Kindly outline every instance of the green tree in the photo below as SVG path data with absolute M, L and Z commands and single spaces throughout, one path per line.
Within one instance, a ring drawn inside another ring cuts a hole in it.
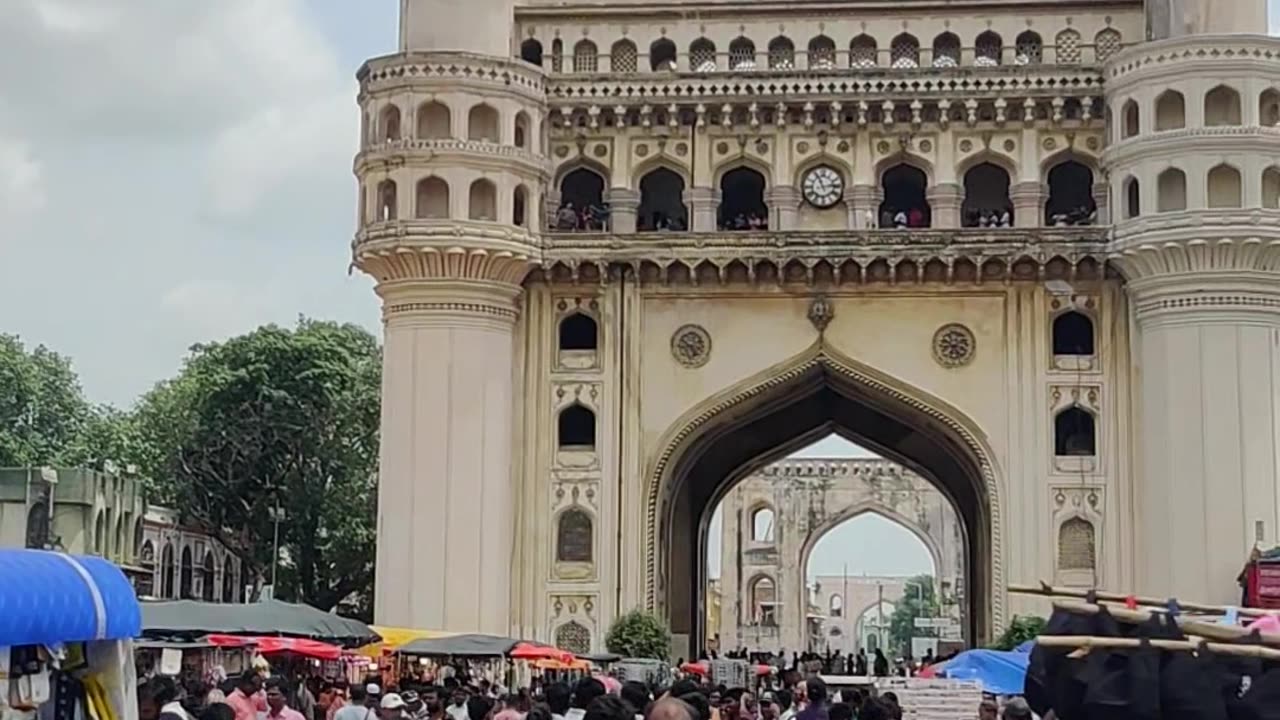
M 620 616 L 615 620 L 606 636 L 605 644 L 608 651 L 626 657 L 668 660 L 671 652 L 671 637 L 670 632 L 664 621 L 650 612 L 637 609 Z
M 903 598 L 897 602 L 890 620 L 889 637 L 891 648 L 894 652 L 905 656 L 910 652 L 912 637 L 933 637 L 934 630 L 927 629 L 916 629 L 913 624 L 916 617 L 939 617 L 940 609 L 935 592 L 933 576 L 919 575 L 909 579 L 905 584 Z
M 373 573 L 381 354 L 374 336 L 356 326 L 301 319 L 294 330 L 268 326 L 221 343 L 196 346 L 178 377 L 160 384 L 140 401 L 129 424 L 131 457 L 143 474 L 155 479 L 157 499 L 171 505 L 226 544 L 259 583 L 270 578 L 273 556 L 273 507 L 282 507 L 286 518 L 279 525 L 280 565 L 276 595 L 330 609 L 353 593 L 370 595 Z
M 1013 650 L 1028 640 L 1032 640 L 1044 632 L 1046 624 L 1045 619 L 1037 616 L 1015 616 L 1000 637 L 993 646 L 993 649 L 1009 651 Z
M 68 359 L 40 345 L 29 352 L 17 336 L 0 334 L 0 466 L 41 466 L 61 463 L 68 450 L 77 442 L 91 415 L 90 406 L 85 399 L 78 379 Z

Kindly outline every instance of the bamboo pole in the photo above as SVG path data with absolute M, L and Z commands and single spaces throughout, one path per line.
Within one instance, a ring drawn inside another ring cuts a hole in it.
M 1199 636 L 1215 640 L 1232 641 L 1252 637 L 1252 632 L 1240 627 L 1211 623 L 1179 617 L 1168 618 L 1185 634 Z M 1107 610 L 1114 618 L 1123 622 L 1134 624 L 1145 622 L 1155 614 L 1166 614 L 1158 610 L 1145 609 L 1135 610 L 1107 606 Z M 1053 603 L 1055 609 L 1081 614 L 1096 614 L 1103 608 L 1099 605 L 1073 601 L 1060 600 Z M 1262 644 L 1280 647 L 1280 634 L 1272 633 L 1258 633 Z
M 1152 639 L 1146 642 L 1152 647 L 1168 650 L 1190 651 L 1207 650 L 1216 654 L 1243 656 L 1275 660 L 1280 658 L 1280 650 L 1254 645 L 1245 645 L 1157 639 Z M 1141 647 L 1143 643 L 1140 639 L 1090 636 L 1041 636 L 1036 639 L 1037 644 L 1049 647 L 1088 649 L 1100 648 L 1113 649 L 1132 649 Z
M 1042 582 L 1038 585 L 1015 584 L 1007 586 L 1007 591 L 1013 594 L 1032 595 L 1048 597 L 1065 597 L 1081 599 L 1087 599 L 1090 592 L 1074 588 L 1055 587 Z M 1228 614 L 1230 607 L 1191 602 L 1178 601 L 1178 606 L 1182 611 L 1221 615 Z M 1280 610 L 1270 610 L 1240 607 L 1235 609 L 1240 616 L 1261 617 L 1280 614 Z M 1134 596 L 1133 600 L 1139 605 L 1165 609 L 1169 600 L 1143 596 Z M 1131 598 L 1122 594 L 1098 590 L 1093 593 L 1097 600 L 1125 603 Z

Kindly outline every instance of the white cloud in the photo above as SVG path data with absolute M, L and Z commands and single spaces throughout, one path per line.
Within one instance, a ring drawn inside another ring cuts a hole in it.
M 28 144 L 17 139 L 0 135 L 0 220 L 7 220 L 39 210 L 45 206 L 47 201 L 44 183 L 44 171 L 41 165 L 32 154 Z

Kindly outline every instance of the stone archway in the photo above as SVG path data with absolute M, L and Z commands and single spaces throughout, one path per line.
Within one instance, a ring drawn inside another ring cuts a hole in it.
M 978 427 L 960 412 L 943 401 L 840 354 L 820 340 L 803 353 L 719 393 L 692 409 L 669 429 L 649 467 L 646 515 L 646 593 L 649 606 L 668 615 L 675 635 L 688 635 L 692 646 L 701 644 L 701 588 L 706 577 L 705 548 L 709 511 L 734 484 L 748 473 L 828 434 L 837 433 L 913 471 L 932 482 L 955 507 L 966 538 L 967 635 L 977 641 L 989 638 L 1002 626 L 1004 605 L 999 485 L 993 455 Z

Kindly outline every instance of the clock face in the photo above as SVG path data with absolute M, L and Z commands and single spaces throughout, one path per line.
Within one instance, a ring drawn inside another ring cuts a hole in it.
M 803 191 L 805 200 L 816 208 L 824 209 L 832 207 L 839 202 L 843 194 L 843 178 L 836 170 L 827 166 L 819 166 L 809 171 L 803 181 Z

